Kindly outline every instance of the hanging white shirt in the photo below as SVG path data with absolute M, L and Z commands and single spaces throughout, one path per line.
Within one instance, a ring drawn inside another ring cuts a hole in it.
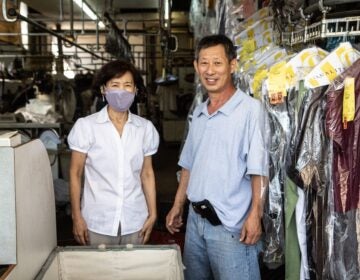
M 159 143 L 159 136 L 154 126 L 150 121 L 129 112 L 128 119 L 123 129 L 121 137 L 109 118 L 106 105 L 100 112 L 77 120 L 68 137 L 68 142 L 71 149 L 87 154 L 85 165 L 85 176 L 84 189 L 81 206 L 81 211 L 89 230 L 104 235 L 116 236 L 121 223 L 121 235 L 137 232 L 141 229 L 148 215 L 148 210 L 140 178 L 144 157 L 156 154 Z

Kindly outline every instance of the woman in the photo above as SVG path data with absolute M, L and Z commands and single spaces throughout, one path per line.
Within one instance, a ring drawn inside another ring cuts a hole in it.
M 156 207 L 156 200 L 155 179 L 151 156 L 157 152 L 159 141 L 159 135 L 151 122 L 131 113 L 129 109 L 134 99 L 136 92 L 135 80 L 138 73 L 133 65 L 125 61 L 117 60 L 108 63 L 101 68 L 94 81 L 94 86 L 100 88 L 102 96 L 109 103 L 102 110 L 89 116 L 77 120 L 68 137 L 68 142 L 72 152 L 70 168 L 70 190 L 74 237 L 80 243 L 94 245 L 104 244 L 108 245 L 125 244 L 143 244 L 148 241 L 157 216 Z M 84 190 L 81 202 L 80 201 L 83 170 L 85 170 Z

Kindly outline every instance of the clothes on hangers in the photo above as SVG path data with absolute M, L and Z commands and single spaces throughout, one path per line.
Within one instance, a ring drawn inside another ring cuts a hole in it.
M 333 187 L 330 195 L 333 203 L 330 208 L 330 214 L 327 220 L 328 235 L 326 253 L 328 260 L 328 264 L 325 268 L 325 272 L 333 279 L 340 279 L 344 277 L 347 279 L 356 279 L 360 273 L 360 182 L 358 174 L 360 166 L 359 155 L 360 157 L 360 140 L 359 136 L 360 126 L 360 58 L 355 63 L 340 75 L 329 88 L 327 92 L 327 100 L 326 131 L 332 142 L 332 177 Z M 355 110 L 354 120 L 347 123 L 345 128 L 342 119 L 343 102 L 345 89 L 344 83 L 346 79 L 350 77 L 354 78 Z
M 327 92 L 327 105 L 326 124 L 327 132 L 333 143 L 333 173 L 334 195 L 335 211 L 340 212 L 345 212 L 351 210 L 360 208 L 360 177 L 358 173 L 360 169 L 360 115 L 360 84 L 359 80 L 360 76 L 360 60 L 358 60 L 334 81 L 334 84 L 330 86 Z M 344 92 L 344 80 L 348 77 L 354 78 L 355 84 L 354 90 L 355 98 L 355 112 L 358 112 L 353 121 L 348 122 L 346 129 L 342 121 L 342 115 Z

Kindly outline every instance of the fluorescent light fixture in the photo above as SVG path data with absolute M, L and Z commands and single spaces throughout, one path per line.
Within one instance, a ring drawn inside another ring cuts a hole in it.
M 95 13 L 88 5 L 85 1 L 86 0 L 74 0 L 74 1 L 83 11 L 83 12 L 93 20 L 98 20 L 98 16 Z M 100 28 L 105 28 L 105 26 L 103 22 L 101 21 L 98 22 Z
M 168 24 L 171 19 L 171 12 L 172 0 L 163 0 L 164 2 L 164 16 L 165 21 L 164 23 L 166 28 L 168 25 Z
M 28 23 L 25 21 L 21 21 L 20 25 L 21 33 L 21 38 L 23 47 L 27 50 L 29 49 L 29 38 L 28 31 L 29 33 Z M 28 6 L 24 2 L 20 2 L 20 14 L 25 17 L 28 17 Z
M 166 0 L 164 2 L 164 16 L 165 20 L 168 20 L 169 18 L 169 2 L 170 1 Z

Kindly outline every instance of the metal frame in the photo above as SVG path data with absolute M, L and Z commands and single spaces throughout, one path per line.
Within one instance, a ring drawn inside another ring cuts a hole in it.
M 16 17 L 17 19 L 25 21 L 30 24 L 37 27 L 38 28 L 43 31 L 56 37 L 61 40 L 86 52 L 99 59 L 107 61 L 111 61 L 110 60 L 103 57 L 86 48 L 85 48 L 78 44 L 60 35 L 56 32 L 52 30 L 48 29 L 35 21 L 18 13 L 14 8 L 8 10 L 8 14 L 11 16 Z
M 339 37 L 360 36 L 360 16 L 356 17 L 352 17 L 337 19 L 324 19 L 319 22 L 313 24 L 308 26 L 305 26 L 302 30 L 290 32 L 282 32 L 281 37 L 281 43 L 285 45 L 293 46 L 297 44 L 306 43 L 314 40 L 333 37 Z
M 34 279 L 35 280 L 41 280 L 52 263 L 57 256 L 57 254 L 61 252 L 72 251 L 94 252 L 115 251 L 122 251 L 145 250 L 176 250 L 180 255 L 180 250 L 179 246 L 175 244 L 161 245 L 134 245 L 130 244 L 128 245 L 117 245 L 105 246 L 104 248 L 100 248 L 97 246 L 77 246 L 57 247 L 52 251 L 40 270 Z

